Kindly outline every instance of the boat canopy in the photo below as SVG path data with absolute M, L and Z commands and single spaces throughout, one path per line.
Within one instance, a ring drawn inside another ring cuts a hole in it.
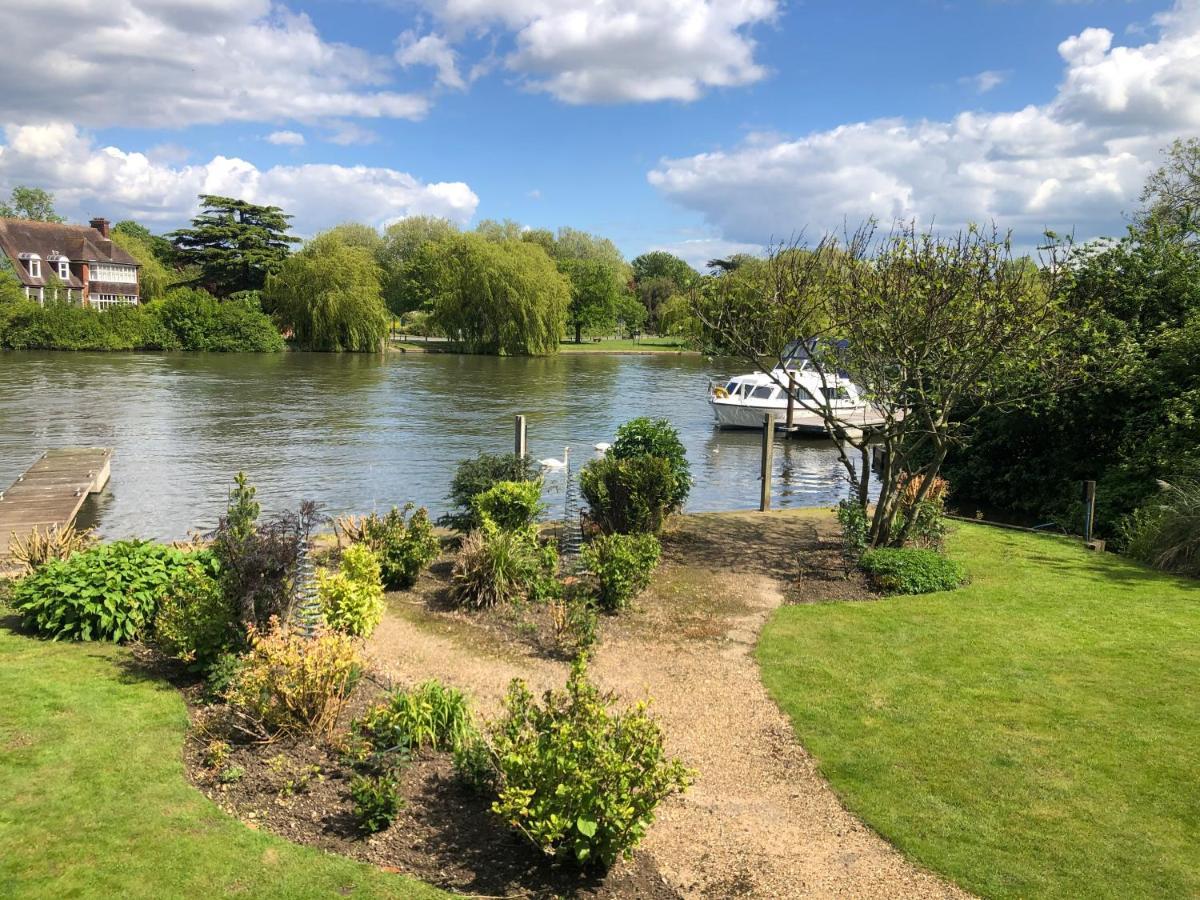
M 802 340 L 796 340 L 787 344 L 780 356 L 782 369 L 795 368 L 801 370 L 816 356 L 827 359 L 832 355 L 839 363 L 836 373 L 838 377 L 849 379 L 848 373 L 843 369 L 841 362 L 847 354 L 849 342 L 845 340 L 836 340 L 828 338 L 810 338 Z

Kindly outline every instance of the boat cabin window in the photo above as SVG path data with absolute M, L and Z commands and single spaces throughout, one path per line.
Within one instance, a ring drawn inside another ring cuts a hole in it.
M 827 400 L 850 400 L 849 391 L 843 386 L 838 386 L 833 388 L 827 387 L 822 389 L 824 395 Z
M 750 396 L 755 399 L 770 399 L 775 392 L 775 387 L 772 385 L 760 385 L 751 392 Z
M 815 403 L 815 399 L 811 393 L 804 387 L 797 385 L 794 391 L 794 396 L 797 402 Z

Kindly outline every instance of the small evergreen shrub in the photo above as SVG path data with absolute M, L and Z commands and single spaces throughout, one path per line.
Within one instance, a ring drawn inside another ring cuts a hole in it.
M 663 747 L 663 735 L 643 703 L 624 711 L 610 712 L 609 701 L 589 680 L 582 659 L 574 665 L 565 690 L 546 692 L 540 705 L 521 680 L 513 680 L 505 700 L 504 714 L 491 731 L 497 798 L 492 808 L 537 847 L 581 866 L 607 867 L 633 850 L 653 821 L 655 808 L 664 798 L 689 786 L 693 775 L 677 760 L 668 760 Z
M 317 592 L 322 611 L 327 624 L 335 630 L 359 637 L 369 637 L 383 618 L 384 610 L 383 591 L 379 561 L 374 552 L 365 545 L 357 544 L 349 547 L 342 554 L 339 571 L 333 573 L 323 569 L 317 571 Z
M 849 499 L 840 500 L 836 510 L 837 519 L 841 527 L 840 541 L 841 545 L 841 552 L 847 575 L 856 566 L 868 547 L 869 525 L 865 511 L 860 503 Z
M 462 742 L 453 750 L 453 759 L 455 772 L 458 778 L 479 794 L 486 794 L 494 791 L 496 783 L 496 764 L 489 744 L 485 737 L 476 730 L 472 729 Z
M 597 598 L 602 608 L 612 613 L 625 608 L 649 585 L 651 576 L 660 559 L 662 545 L 653 534 L 628 535 L 616 533 L 597 537 L 581 551 L 584 564 L 597 578 L 599 586 Z
M 534 481 L 540 477 L 537 463 L 528 456 L 520 457 L 514 454 L 493 454 L 481 453 L 476 457 L 459 463 L 451 485 L 449 499 L 456 511 L 439 518 L 439 523 L 463 532 L 470 532 L 480 527 L 481 521 L 472 504 L 473 499 L 499 482 L 506 481 Z
M 464 693 L 435 679 L 423 683 L 409 690 L 396 690 L 382 703 L 377 705 L 353 723 L 351 731 L 367 741 L 377 753 L 394 751 L 411 752 L 425 749 L 451 751 L 458 749 L 473 733 L 470 709 Z
M 131 641 L 149 633 L 160 605 L 169 595 L 176 583 L 194 567 L 204 564 L 192 555 L 165 545 L 128 539 L 103 545 L 74 554 L 67 559 L 48 562 L 35 572 L 21 579 L 12 590 L 11 605 L 21 616 L 24 627 L 54 639 Z
M 618 428 L 615 441 L 609 451 L 610 455 L 617 459 L 631 459 L 642 456 L 653 456 L 667 461 L 671 471 L 671 484 L 668 494 L 668 507 L 671 512 L 681 510 L 692 485 L 689 463 L 677 430 L 665 419 L 653 419 L 641 417 L 627 422 Z
M 552 546 L 540 547 L 533 527 L 508 532 L 486 519 L 480 528 L 464 539 L 452 573 L 451 595 L 457 604 L 473 609 L 482 609 L 508 603 L 521 598 L 536 599 L 551 591 L 557 566 L 557 555 Z
M 356 823 L 363 832 L 371 834 L 384 830 L 393 822 L 401 807 L 402 803 L 399 793 L 399 781 L 392 773 L 357 775 L 351 780 L 350 793 L 353 804 Z
M 538 479 L 533 481 L 506 481 L 498 482 L 472 499 L 472 509 L 479 520 L 489 519 L 505 530 L 518 530 L 532 527 L 545 507 L 541 502 L 542 481 Z
M 670 461 L 659 457 L 641 456 L 625 459 L 617 458 L 610 453 L 588 463 L 580 471 L 580 489 L 589 506 L 590 516 L 605 533 L 659 533 L 671 507 L 674 478 Z
M 209 702 L 219 702 L 224 700 L 230 686 L 235 680 L 242 665 L 242 659 L 238 654 L 231 652 L 225 652 L 218 655 L 204 670 L 204 687 L 205 699 Z
M 350 692 L 362 670 L 362 662 L 354 641 L 347 635 L 337 632 L 324 632 L 310 638 L 278 628 L 263 634 L 251 633 L 252 644 L 226 692 L 235 728 L 254 740 L 269 740 L 281 735 L 327 737 L 332 734 Z
M 966 582 L 965 571 L 961 565 L 933 550 L 913 548 L 898 549 L 880 549 L 868 551 L 861 557 L 859 564 L 875 586 L 890 593 L 909 594 L 920 594 L 952 590 Z
M 185 662 L 194 670 L 204 671 L 222 654 L 239 644 L 239 631 L 235 606 L 225 594 L 219 581 L 216 560 L 208 552 L 194 554 L 201 563 L 184 571 L 175 581 L 160 606 L 155 622 L 154 639 L 158 649 L 166 655 Z
M 358 522 L 351 533 L 352 538 L 366 544 L 379 557 L 383 584 L 389 590 L 403 590 L 411 587 L 420 575 L 438 556 L 441 548 L 425 507 L 414 510 L 414 504 L 410 503 L 401 509 L 394 506 L 384 517 L 373 513 Z

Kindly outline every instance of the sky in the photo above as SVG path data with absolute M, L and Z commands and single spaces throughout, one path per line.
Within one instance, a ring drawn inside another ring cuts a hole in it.
M 0 0 L 0 194 L 19 184 L 46 187 L 71 220 L 134 218 L 158 232 L 186 224 L 203 192 L 283 206 L 303 237 L 348 220 L 381 227 L 411 214 L 447 216 L 466 228 L 484 218 L 513 219 L 531 227 L 570 226 L 609 236 L 629 258 L 653 248 L 674 251 L 694 264 L 803 233 L 813 237 L 872 216 L 884 223 L 912 219 L 946 229 L 993 221 L 1029 248 L 1047 228 L 1083 239 L 1123 232 L 1144 181 L 1172 139 L 1200 135 L 1200 0 L 840 0 L 83 0 Z

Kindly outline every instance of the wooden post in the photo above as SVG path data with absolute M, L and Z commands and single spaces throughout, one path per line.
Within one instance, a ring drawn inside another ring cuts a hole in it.
M 527 432 L 526 417 L 523 415 L 515 415 L 514 454 L 523 459 L 527 454 Z
M 1094 480 L 1084 480 L 1083 485 L 1084 513 L 1084 536 L 1085 544 L 1091 544 L 1094 519 L 1095 505 L 1096 483 Z
M 771 485 L 773 470 L 773 451 L 775 424 L 775 413 L 764 414 L 762 445 L 761 467 L 760 504 L 759 511 L 764 512 L 770 508 L 771 494 Z
M 789 370 L 788 375 L 786 423 L 787 436 L 791 436 L 794 424 L 794 415 L 796 384 L 794 373 Z

